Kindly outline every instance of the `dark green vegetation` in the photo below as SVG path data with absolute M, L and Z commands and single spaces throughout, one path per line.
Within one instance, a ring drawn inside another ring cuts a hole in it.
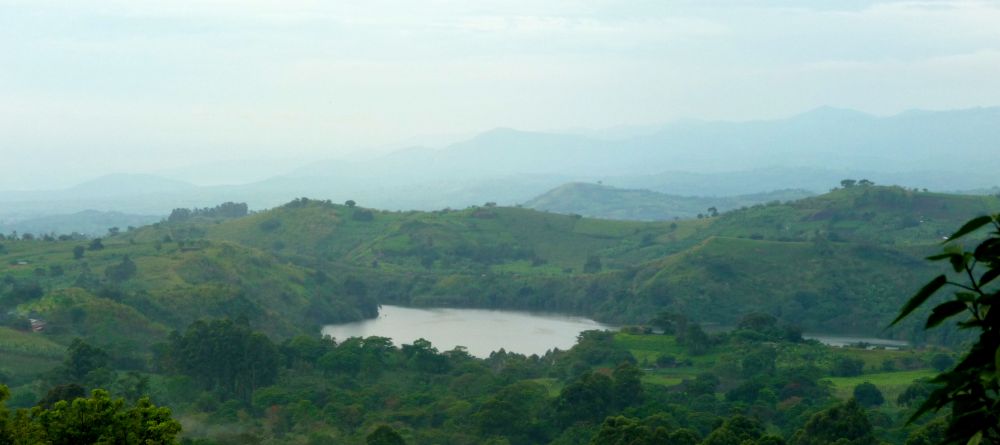
M 815 194 L 804 190 L 782 190 L 771 192 L 737 196 L 717 197 L 679 196 L 647 190 L 631 190 L 597 184 L 583 183 L 571 183 L 556 188 L 526 202 L 524 206 L 532 209 L 567 214 L 578 214 L 589 217 L 625 220 L 656 221 L 696 218 L 714 216 L 718 213 L 743 207 L 777 201 L 783 202 L 801 199 Z
M 155 445 L 175 443 L 175 439 L 182 426 L 172 418 L 169 409 L 154 406 L 147 398 L 142 398 L 132 406 L 127 406 L 123 399 L 112 399 L 106 391 L 95 390 L 89 398 L 79 394 L 72 401 L 60 400 L 51 406 L 39 406 L 13 414 L 2 405 L 9 395 L 6 387 L 0 385 L 0 443 L 22 445 L 37 444 L 140 444 Z
M 582 333 L 573 349 L 529 357 L 500 351 L 483 360 L 471 357 L 462 350 L 440 351 L 424 340 L 398 346 L 381 337 L 334 340 L 305 335 L 275 342 L 240 321 L 198 322 L 156 347 L 141 371 L 117 372 L 108 352 L 77 340 L 60 366 L 42 376 L 42 387 L 50 387 L 29 417 L 43 419 L 47 410 L 93 411 L 98 402 L 80 398 L 92 386 L 108 387 L 124 401 L 114 402 L 116 414 L 93 419 L 99 425 L 117 425 L 112 419 L 134 419 L 134 409 L 155 412 L 162 431 L 175 432 L 167 413 L 148 405 L 142 394 L 172 408 L 191 444 L 283 443 L 414 444 L 536 444 L 676 443 L 699 444 L 799 444 L 832 443 L 845 438 L 851 443 L 902 442 L 925 433 L 924 424 L 904 426 L 918 406 L 900 397 L 865 409 L 830 383 L 838 358 L 860 357 L 866 362 L 896 361 L 899 365 L 926 370 L 932 352 L 832 348 L 788 336 L 771 318 L 754 315 L 730 333 L 691 338 L 691 334 L 631 334 L 590 331 Z M 24 398 L 31 385 L 15 390 L 15 406 L 35 405 L 35 398 Z M 883 365 L 864 365 L 859 378 L 881 375 Z M 93 395 L 102 407 L 113 405 L 105 392 Z
M 911 419 L 916 419 L 926 412 L 950 407 L 949 423 L 945 435 L 949 442 L 974 444 L 983 443 L 991 444 L 1000 442 L 1000 312 L 995 307 L 1000 299 L 1000 291 L 994 282 L 1000 275 L 1000 213 L 989 216 L 981 216 L 971 220 L 949 237 L 952 243 L 961 243 L 961 239 L 984 227 L 990 228 L 988 236 L 972 249 L 964 250 L 962 244 L 951 244 L 940 254 L 928 258 L 934 260 L 946 260 L 951 264 L 953 275 L 943 274 L 934 278 L 908 301 L 894 323 L 904 319 L 941 289 L 947 286 L 956 289 L 952 298 L 935 306 L 926 320 L 926 328 L 933 328 L 953 317 L 960 317 L 959 328 L 973 330 L 978 336 L 968 351 L 953 368 L 935 377 L 931 382 L 939 384 Z
M 848 441 L 869 444 L 877 437 L 900 444 L 919 427 L 903 427 L 927 387 L 912 381 L 932 375 L 941 352 L 838 350 L 800 341 L 801 329 L 892 336 L 949 345 L 964 339 L 952 329 L 927 338 L 915 322 L 882 332 L 917 283 L 933 273 L 921 259 L 968 216 L 1000 208 L 997 197 L 944 195 L 887 187 L 857 185 L 788 204 L 757 205 L 698 220 L 649 223 L 600 220 L 489 205 L 461 210 L 399 213 L 301 198 L 271 211 L 245 215 L 245 207 L 230 205 L 175 214 L 172 220 L 91 240 L 17 236 L 0 239 L 0 317 L 0 380 L 11 387 L 10 407 L 51 406 L 101 387 L 133 403 L 143 394 L 174 409 L 190 437 L 222 443 L 394 443 L 397 437 L 413 443 L 594 443 L 677 441 L 716 443 L 774 443 L 777 435 L 795 444 L 841 432 L 840 424 L 856 425 Z M 555 310 L 588 315 L 606 321 L 645 323 L 666 309 L 672 312 L 653 320 L 671 335 L 587 334 L 573 350 L 532 358 L 503 353 L 478 361 L 460 350 L 440 352 L 425 342 L 396 346 L 385 338 L 318 340 L 319 324 L 374 316 L 377 303 Z M 730 334 L 710 335 L 699 323 L 738 327 Z M 847 401 L 857 391 L 864 410 Z M 867 380 L 884 398 L 876 402 Z
M 432 212 L 383 212 L 302 199 L 266 212 L 235 219 L 158 224 L 128 235 L 142 246 L 167 238 L 189 242 L 222 241 L 255 248 L 340 281 L 350 280 L 356 290 L 380 302 L 420 306 L 448 306 L 553 310 L 587 315 L 603 321 L 626 323 L 645 322 L 650 314 L 668 307 L 702 322 L 732 325 L 746 312 L 765 312 L 813 331 L 897 336 L 920 340 L 925 334 L 915 322 L 883 333 L 903 298 L 932 268 L 921 259 L 968 216 L 1000 208 L 1000 199 L 990 196 L 965 196 L 918 192 L 895 187 L 858 186 L 790 203 L 757 205 L 698 220 L 647 223 L 591 219 L 492 206 Z

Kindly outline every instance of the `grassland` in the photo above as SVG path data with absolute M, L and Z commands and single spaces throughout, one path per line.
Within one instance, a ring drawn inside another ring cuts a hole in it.
M 813 342 L 803 344 L 775 343 L 765 346 L 773 349 L 779 369 L 802 366 L 807 364 L 818 367 L 826 373 L 821 379 L 830 385 L 831 393 L 842 401 L 851 398 L 855 387 L 864 382 L 871 382 L 881 391 L 886 401 L 884 408 L 890 410 L 900 410 L 895 401 L 906 388 L 917 380 L 935 376 L 937 372 L 927 367 L 927 362 L 934 351 L 911 349 L 897 350 L 832 347 Z M 643 382 L 671 387 L 704 373 L 710 373 L 727 378 L 738 378 L 738 368 L 747 351 L 737 342 L 730 341 L 715 348 L 707 354 L 693 356 L 671 335 L 642 335 L 619 333 L 615 336 L 615 345 L 629 351 L 642 366 L 645 372 Z M 839 357 L 848 357 L 863 360 L 864 368 L 862 375 L 847 377 L 838 377 L 831 374 L 832 363 Z M 669 356 L 682 365 L 675 367 L 658 367 L 654 364 L 660 356 Z M 906 364 L 917 369 L 901 369 L 894 371 L 883 371 L 882 367 L 885 362 Z
M 832 384 L 833 394 L 840 399 L 845 400 L 853 396 L 853 391 L 856 386 L 866 382 L 874 384 L 884 396 L 887 406 L 891 408 L 898 408 L 896 401 L 906 388 L 914 382 L 920 379 L 932 378 L 939 373 L 931 369 L 919 369 L 921 370 L 885 372 L 874 373 L 851 377 L 829 377 L 825 379 Z

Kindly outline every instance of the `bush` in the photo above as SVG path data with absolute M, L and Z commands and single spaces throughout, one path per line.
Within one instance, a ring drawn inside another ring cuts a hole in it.
M 955 360 L 949 355 L 942 353 L 940 353 L 933 356 L 929 364 L 937 371 L 942 372 L 950 368 L 954 365 Z
M 372 211 L 365 209 L 356 209 L 352 215 L 352 219 L 359 221 L 371 221 L 374 219 L 374 215 Z
M 861 405 L 869 408 L 882 405 L 885 401 L 882 393 L 875 385 L 869 382 L 865 382 L 855 386 L 853 393 L 855 398 Z
M 281 226 L 281 221 L 277 219 L 269 219 L 262 222 L 259 226 L 262 231 L 267 232 L 271 232 Z
M 839 357 L 834 361 L 831 372 L 834 376 L 841 377 L 848 377 L 861 375 L 863 372 L 864 362 L 859 359 L 848 357 Z

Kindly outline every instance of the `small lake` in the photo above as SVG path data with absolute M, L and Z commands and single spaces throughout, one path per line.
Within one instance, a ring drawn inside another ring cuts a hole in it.
M 420 338 L 428 340 L 440 351 L 450 350 L 457 346 L 465 346 L 471 355 L 478 357 L 488 357 L 491 352 L 502 349 L 527 355 L 536 354 L 541 355 L 554 348 L 565 350 L 573 346 L 579 333 L 586 330 L 616 329 L 586 318 L 541 313 L 495 310 L 440 308 L 411 308 L 396 306 L 382 305 L 378 318 L 351 323 L 323 326 L 322 335 L 333 337 L 339 341 L 352 337 L 381 336 L 391 338 L 396 345 L 409 344 Z
M 883 347 L 893 349 L 897 349 L 909 346 L 909 343 L 905 341 L 868 337 L 847 336 L 818 334 L 808 334 L 803 334 L 803 338 L 808 339 L 814 339 L 826 345 L 840 347 L 855 345 L 861 343 L 876 347 Z

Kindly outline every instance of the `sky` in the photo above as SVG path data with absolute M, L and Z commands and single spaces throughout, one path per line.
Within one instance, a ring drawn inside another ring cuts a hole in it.
M 781 118 L 827 104 L 886 116 L 910 109 L 947 109 L 1000 105 L 1000 1 L 807 1 L 405 0 L 332 1 L 317 0 L 0 0 L 0 181 L 0 189 L 58 188 L 108 172 L 164 172 L 199 163 L 243 159 L 282 162 L 369 154 L 412 143 L 453 140 L 498 126 L 541 131 L 657 124 L 683 118 L 742 120 Z

